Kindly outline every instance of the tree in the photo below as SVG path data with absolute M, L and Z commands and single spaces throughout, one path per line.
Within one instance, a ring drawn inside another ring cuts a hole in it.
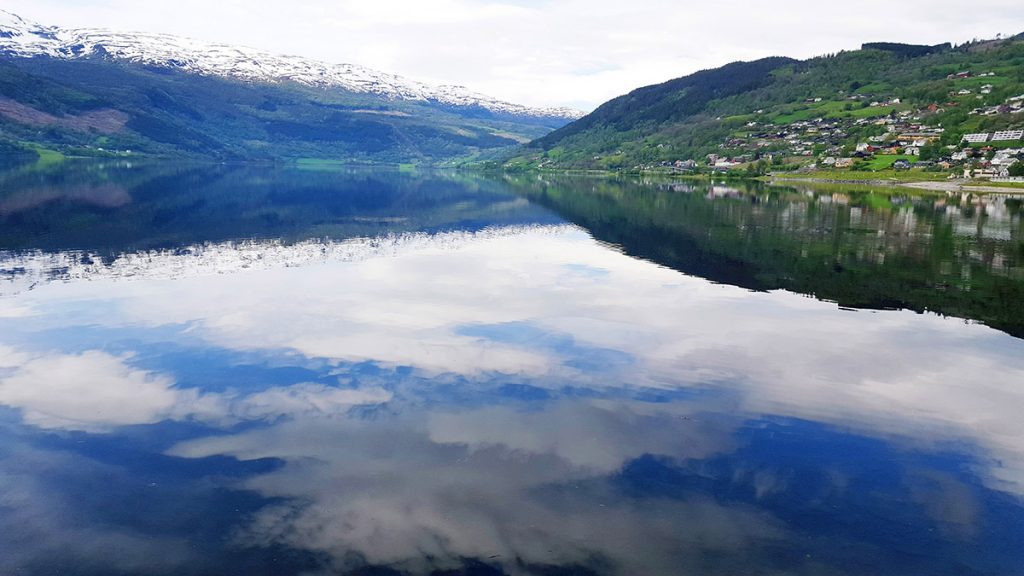
M 1008 171 L 1010 177 L 1024 177 L 1024 162 L 1018 161 L 1009 167 Z
M 755 163 L 753 162 L 749 164 L 746 169 L 746 176 L 749 177 L 763 176 L 767 173 L 769 165 L 763 158 Z
M 930 142 L 920 148 L 919 157 L 921 161 L 933 160 L 941 155 L 941 147 L 938 143 Z

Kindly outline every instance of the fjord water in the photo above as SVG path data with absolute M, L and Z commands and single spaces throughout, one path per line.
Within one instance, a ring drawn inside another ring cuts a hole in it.
M 916 196 L 894 190 L 823 190 L 651 180 L 267 167 L 69 163 L 10 169 L 0 177 L 0 573 L 9 574 L 929 574 L 1024 574 L 1024 238 L 1020 202 L 1012 197 Z

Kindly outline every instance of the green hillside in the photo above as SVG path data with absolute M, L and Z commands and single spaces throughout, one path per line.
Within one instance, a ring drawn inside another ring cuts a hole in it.
M 962 45 L 917 46 L 886 43 L 865 44 L 862 49 L 801 61 L 776 57 L 750 62 L 740 62 L 636 90 L 606 103 L 591 114 L 530 143 L 504 164 L 510 169 L 537 168 L 623 170 L 708 168 L 717 163 L 720 169 L 778 170 L 811 164 L 857 161 L 856 170 L 888 169 L 905 156 L 935 171 L 958 169 L 949 146 L 959 147 L 965 134 L 997 132 L 1024 127 L 1024 82 L 1024 39 L 1017 37 Z M 987 171 L 992 151 L 986 149 L 959 161 Z M 975 148 L 1010 148 L 1024 146 L 1017 140 L 981 143 Z M 872 149 L 858 154 L 857 144 L 870 145 Z

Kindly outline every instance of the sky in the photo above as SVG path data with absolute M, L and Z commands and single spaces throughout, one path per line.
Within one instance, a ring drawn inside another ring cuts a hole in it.
M 42 24 L 168 33 L 341 63 L 353 63 L 432 83 L 458 84 L 495 97 L 531 106 L 568 106 L 587 111 L 609 99 L 635 89 L 734 61 L 779 55 L 803 58 L 858 48 L 865 41 L 897 41 L 911 43 L 959 42 L 1024 32 L 1024 2 L 1017 0 L 894 2 L 887 0 L 836 2 L 801 0 L 696 2 L 688 0 L 12 0 L 3 0 L 1 8 Z

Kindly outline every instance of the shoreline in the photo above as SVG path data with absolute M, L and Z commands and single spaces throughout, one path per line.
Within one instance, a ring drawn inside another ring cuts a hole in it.
M 962 179 L 945 181 L 932 180 L 908 181 L 899 181 L 883 179 L 870 179 L 860 180 L 806 177 L 808 178 L 786 178 L 770 177 L 767 182 L 771 185 L 784 185 L 788 183 L 859 185 L 875 186 L 899 187 L 938 192 L 1001 193 L 1015 195 L 1024 195 L 1024 187 L 987 185 L 983 184 L 971 184 L 969 180 Z
M 969 192 L 1002 193 L 1024 195 L 1024 187 L 987 185 L 982 184 L 978 185 L 964 184 L 962 180 L 957 180 L 948 182 L 934 181 L 908 182 L 900 185 L 907 187 L 926 190 L 952 192 Z

